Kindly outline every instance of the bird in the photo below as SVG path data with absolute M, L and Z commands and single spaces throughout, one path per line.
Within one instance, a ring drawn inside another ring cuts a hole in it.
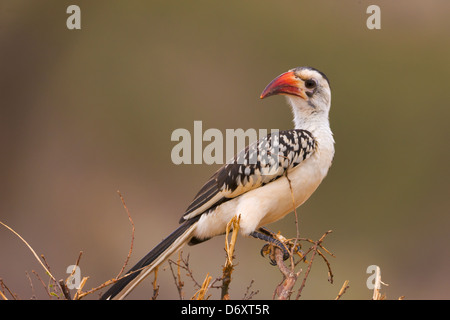
M 329 80 L 325 74 L 313 67 L 296 67 L 285 72 L 275 78 L 268 84 L 260 95 L 261 99 L 278 95 L 284 95 L 293 113 L 294 128 L 271 133 L 247 146 L 221 167 L 204 183 L 180 219 L 180 226 L 157 245 L 102 295 L 100 299 L 123 299 L 146 277 L 185 244 L 196 245 L 213 237 L 225 234 L 227 225 L 234 216 L 240 215 L 239 229 L 241 234 L 264 240 L 282 248 L 280 241 L 264 227 L 282 218 L 302 204 L 313 194 L 327 174 L 334 158 L 335 143 L 329 120 L 329 114 L 331 103 L 331 89 Z

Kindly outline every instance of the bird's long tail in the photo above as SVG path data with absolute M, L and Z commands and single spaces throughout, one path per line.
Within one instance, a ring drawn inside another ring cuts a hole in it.
M 166 238 L 155 247 L 134 266 L 128 271 L 126 275 L 114 284 L 100 299 L 104 300 L 117 299 L 121 300 L 127 296 L 139 283 L 168 258 L 173 253 L 179 249 L 192 238 L 192 234 L 195 229 L 199 216 L 186 221 Z

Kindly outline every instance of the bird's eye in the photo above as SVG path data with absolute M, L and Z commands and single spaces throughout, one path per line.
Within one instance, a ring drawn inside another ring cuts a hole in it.
M 309 89 L 312 89 L 316 87 L 317 85 L 317 84 L 316 80 L 312 79 L 307 79 L 305 82 L 305 87 Z

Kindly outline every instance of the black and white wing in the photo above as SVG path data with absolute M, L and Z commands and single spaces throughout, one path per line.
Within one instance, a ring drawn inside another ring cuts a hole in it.
M 223 166 L 205 183 L 193 200 L 180 220 L 180 223 L 210 210 L 224 202 L 239 196 L 251 190 L 255 189 L 273 181 L 284 175 L 287 171 L 295 167 L 314 153 L 316 149 L 316 141 L 309 131 L 298 129 L 289 130 L 272 133 L 265 137 L 249 145 Z

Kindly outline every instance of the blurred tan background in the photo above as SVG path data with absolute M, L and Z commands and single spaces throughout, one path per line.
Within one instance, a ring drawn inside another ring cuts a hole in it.
M 112 1 L 0 0 L 0 219 L 21 234 L 39 254 L 44 254 L 56 278 L 65 278 L 67 265 L 74 264 L 80 250 L 84 252 L 81 261 L 81 275 L 90 277 L 84 289 L 89 289 L 117 275 L 129 250 L 131 227 L 116 191 L 122 191 L 136 227 L 134 250 L 129 267 L 177 226 L 179 218 L 205 180 L 217 169 L 218 165 L 174 165 L 171 161 L 171 132 L 179 127 L 193 131 L 193 120 L 203 120 L 203 128 L 291 129 L 291 113 L 281 96 L 261 101 L 258 95 L 275 76 L 293 67 L 306 65 L 318 68 L 329 76 L 333 92 L 331 122 L 336 141 L 336 158 L 327 179 L 299 212 L 302 236 L 317 239 L 327 230 L 332 229 L 324 245 L 337 256 L 330 260 L 336 283 L 328 284 L 326 265 L 317 259 L 302 295 L 306 299 L 334 299 L 345 280 L 351 285 L 342 299 L 371 299 L 372 293 L 366 286 L 368 265 L 380 266 L 383 280 L 390 286 L 382 289 L 389 299 L 450 299 L 449 167 L 450 109 L 450 4 L 446 1 L 255 1 Z M 258 299 L 270 299 L 281 273 L 258 254 L 263 242 L 239 237 L 230 298 L 241 299 L 252 278 Z M 45 274 L 24 244 L 7 229 L 0 227 L 0 278 L 24 300 L 33 296 L 25 271 L 31 274 L 37 298 L 48 298 L 32 271 Z M 186 249 L 198 282 L 203 280 L 207 272 L 219 277 L 225 257 L 222 237 Z M 168 268 L 160 274 L 160 299 L 179 298 Z M 72 3 L 81 7 L 81 30 L 70 31 L 66 27 L 66 8 Z M 371 3 L 381 6 L 381 30 L 368 30 L 366 9 Z M 289 236 L 295 235 L 293 214 L 269 228 Z M 149 280 L 130 297 L 144 299 L 152 294 Z M 185 296 L 190 297 L 188 278 Z

